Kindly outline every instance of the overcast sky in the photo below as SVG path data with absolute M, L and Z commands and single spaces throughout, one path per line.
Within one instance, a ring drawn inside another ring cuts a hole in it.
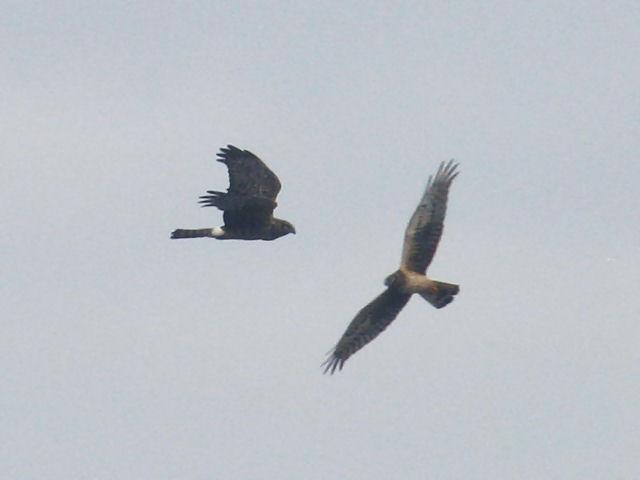
M 640 191 L 640 28 L 640 3 L 633 1 L 447 2 L 62 2 L 3 1 L 0 28 L 1 267 L 0 477 L 15 479 L 523 479 L 640 479 Z M 452 186 L 443 240 L 429 272 L 434 278 L 462 285 L 456 300 L 441 311 L 414 297 L 389 329 L 349 360 L 340 374 L 322 376 L 320 364 L 358 310 L 383 290 L 383 278 L 398 267 L 404 229 L 431 172 L 451 157 L 460 162 L 461 173 Z M 294 223 L 298 233 L 270 242 L 171 241 L 173 228 L 213 227 L 223 222 L 219 211 L 198 208 L 197 197 L 208 189 L 223 190 L 229 184 L 225 167 L 214 160 L 219 147 L 230 143 L 257 153 L 279 176 L 283 185 L 276 214 Z

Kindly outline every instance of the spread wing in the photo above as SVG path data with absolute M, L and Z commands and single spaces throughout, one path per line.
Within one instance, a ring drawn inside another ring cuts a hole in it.
M 228 194 L 247 197 L 256 197 L 269 199 L 275 202 L 275 200 L 281 188 L 280 182 L 277 176 L 254 154 L 246 150 L 241 150 L 232 145 L 228 145 L 227 148 L 221 148 L 221 152 L 217 154 L 219 162 L 224 163 L 228 169 L 230 185 L 228 189 Z
M 200 196 L 202 206 L 214 206 L 224 211 L 224 217 L 225 225 L 229 227 L 239 227 L 255 229 L 270 223 L 273 211 L 277 205 L 275 200 L 281 188 L 279 179 L 257 156 L 246 150 L 241 150 L 232 145 L 220 149 L 217 160 L 227 166 L 229 177 L 229 187 L 226 193 L 212 190 L 207 191 L 208 195 Z
M 401 293 L 394 289 L 387 289 L 362 309 L 351 322 L 329 357 L 322 365 L 326 366 L 324 372 L 333 374 L 336 369 L 341 370 L 346 360 L 356 352 L 370 342 L 386 328 L 396 317 L 409 300 L 410 295 Z
M 446 212 L 448 192 L 453 179 L 459 174 L 455 169 L 459 166 L 451 160 L 447 163 L 441 163 L 434 178 L 430 176 L 426 189 L 406 229 L 401 263 L 404 268 L 419 273 L 424 274 L 432 260 L 438 245 L 443 229 L 443 224 Z

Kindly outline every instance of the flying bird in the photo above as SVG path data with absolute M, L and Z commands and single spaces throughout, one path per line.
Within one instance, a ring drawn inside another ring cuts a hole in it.
M 171 235 L 172 239 L 207 237 L 223 240 L 231 239 L 252 240 L 273 240 L 291 233 L 296 234 L 294 226 L 290 222 L 273 217 L 273 212 L 277 205 L 276 198 L 281 188 L 281 184 L 278 178 L 265 164 L 261 159 L 247 150 L 241 150 L 232 145 L 222 148 L 216 160 L 228 166 L 229 186 L 226 193 L 209 189 L 206 195 L 201 195 L 199 203 L 204 207 L 216 207 L 223 211 L 224 225 L 219 227 L 195 229 L 175 229 Z
M 386 290 L 358 312 L 335 347 L 330 353 L 330 357 L 323 363 L 325 373 L 342 369 L 347 359 L 374 339 L 394 320 L 413 294 L 417 293 L 436 308 L 442 308 L 449 304 L 459 292 L 458 285 L 433 280 L 424 275 L 434 256 L 442 233 L 449 189 L 453 180 L 458 174 L 455 169 L 459 166 L 451 160 L 447 163 L 442 162 L 434 176 L 430 176 L 424 193 L 406 229 L 400 268 L 385 279 Z

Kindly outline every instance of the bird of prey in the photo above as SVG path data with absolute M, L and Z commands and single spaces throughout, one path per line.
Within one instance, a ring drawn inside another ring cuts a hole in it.
M 375 338 L 394 320 L 413 294 L 417 293 L 436 308 L 441 308 L 449 304 L 459 292 L 458 285 L 433 280 L 424 275 L 434 256 L 443 230 L 449 188 L 457 174 L 456 169 L 458 165 L 451 160 L 447 163 L 441 163 L 435 176 L 430 176 L 424 193 L 406 229 L 400 268 L 385 279 L 384 284 L 388 288 L 358 312 L 331 353 L 329 358 L 323 363 L 325 373 L 342 369 L 345 362 L 348 358 Z
M 223 240 L 231 239 L 252 240 L 273 240 L 290 233 L 296 234 L 294 226 L 287 221 L 273 217 L 273 210 L 277 207 L 276 198 L 281 188 L 279 178 L 254 154 L 246 150 L 241 150 L 229 144 L 226 148 L 222 148 L 216 160 L 227 165 L 230 185 L 226 193 L 212 190 L 207 191 L 207 195 L 201 195 L 199 203 L 204 207 L 214 206 L 223 211 L 224 225 L 220 227 L 193 229 L 175 229 L 171 235 L 172 239 L 207 237 Z

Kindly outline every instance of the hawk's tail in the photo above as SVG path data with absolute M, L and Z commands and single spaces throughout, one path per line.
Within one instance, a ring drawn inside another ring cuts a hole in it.
M 202 237 L 213 237 L 213 233 L 211 228 L 205 228 L 201 229 L 178 229 L 174 230 L 171 234 L 171 239 L 197 238 Z
M 433 292 L 425 293 L 421 293 L 421 296 L 436 308 L 443 308 L 454 300 L 454 296 L 459 293 L 459 285 L 452 284 L 438 281 L 432 281 L 435 288 Z

